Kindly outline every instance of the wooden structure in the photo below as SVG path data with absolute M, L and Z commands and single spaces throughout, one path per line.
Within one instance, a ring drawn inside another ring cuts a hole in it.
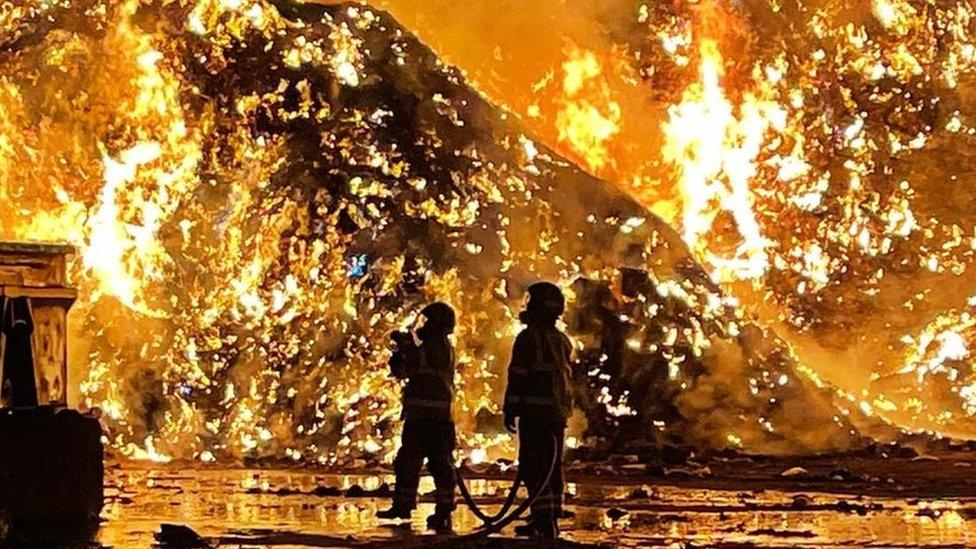
M 39 404 L 67 405 L 67 313 L 77 297 L 77 291 L 67 285 L 66 260 L 75 251 L 72 246 L 63 244 L 51 244 L 0 242 L 0 296 L 11 297 L 29 297 L 35 326 L 32 337 Z

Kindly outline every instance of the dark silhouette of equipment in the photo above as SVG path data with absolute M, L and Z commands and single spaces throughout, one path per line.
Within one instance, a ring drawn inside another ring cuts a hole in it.
M 103 449 L 101 443 L 102 430 L 97 418 L 67 408 L 67 314 L 77 294 L 66 282 L 66 258 L 74 249 L 63 245 L 0 242 L 0 328 L 2 356 L 2 406 L 0 410 L 0 519 L 15 531 L 43 529 L 50 525 L 80 525 L 96 519 L 103 503 Z
M 37 388 L 35 380 L 32 337 L 34 326 L 29 297 L 8 297 L 0 296 L 0 311 L 2 315 L 0 322 L 0 332 L 3 336 L 3 365 L 2 376 L 3 382 L 2 399 L 12 407 L 18 408 L 38 406 Z

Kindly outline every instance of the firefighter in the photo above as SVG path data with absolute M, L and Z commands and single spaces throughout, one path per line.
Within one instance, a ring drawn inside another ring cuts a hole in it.
M 515 340 L 508 375 L 504 406 L 504 420 L 506 429 L 519 437 L 519 469 L 531 497 L 540 492 L 532 506 L 529 522 L 516 528 L 516 535 L 552 539 L 558 538 L 558 519 L 562 511 L 563 484 L 562 461 L 565 428 L 572 408 L 570 391 L 572 346 L 567 336 L 557 328 L 556 323 L 565 310 L 565 298 L 557 286 L 546 281 L 530 285 L 528 303 L 519 318 L 525 326 Z M 548 482 L 543 485 L 551 466 L 553 472 Z
M 450 531 L 456 483 L 452 460 L 456 436 L 451 410 L 453 396 L 454 352 L 449 337 L 454 330 L 456 321 L 454 310 L 446 303 L 437 302 L 427 306 L 420 312 L 425 322 L 414 334 L 407 332 L 397 332 L 391 335 L 396 348 L 390 362 L 393 376 L 406 380 L 403 396 L 403 415 L 404 423 L 400 448 L 394 462 L 395 484 L 392 506 L 376 515 L 382 519 L 408 519 L 415 508 L 421 468 L 426 457 L 428 470 L 433 477 L 435 485 L 435 512 L 426 519 L 428 528 L 440 531 Z

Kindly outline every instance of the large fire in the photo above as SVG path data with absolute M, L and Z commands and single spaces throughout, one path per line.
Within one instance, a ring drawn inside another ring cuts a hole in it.
M 968 351 L 974 331 L 966 300 L 976 287 L 968 275 L 976 236 L 971 208 L 945 204 L 941 192 L 964 198 L 959 160 L 944 166 L 939 152 L 964 149 L 972 135 L 967 90 L 976 67 L 970 7 L 960 4 L 874 0 L 867 11 L 847 10 L 844 2 L 641 6 L 632 13 L 633 47 L 599 49 L 565 41 L 560 60 L 511 101 L 523 122 L 594 174 L 608 178 L 643 205 L 643 209 L 575 171 L 464 87 L 461 74 L 445 66 L 383 15 L 361 6 L 314 8 L 261 0 L 86 1 L 70 5 L 36 0 L 0 7 L 0 201 L 2 238 L 71 241 L 82 250 L 72 273 L 81 290 L 73 364 L 82 373 L 77 400 L 102 410 L 115 448 L 142 459 L 275 457 L 331 463 L 392 457 L 399 386 L 386 375 L 386 333 L 410 323 L 414 304 L 444 298 L 460 309 L 458 398 L 466 449 L 479 459 L 510 453 L 512 441 L 492 424 L 523 285 L 538 278 L 556 279 L 587 314 L 569 318 L 592 391 L 586 418 L 575 421 L 573 436 L 600 431 L 594 409 L 614 424 L 639 415 L 643 437 L 666 431 L 681 416 L 701 419 L 689 435 L 701 445 L 785 452 L 845 448 L 854 437 L 848 416 L 877 414 L 905 426 L 974 434 L 976 392 Z M 678 228 L 691 258 L 650 211 Z M 676 410 L 651 414 L 653 398 L 668 398 Z M 751 34 L 750 24 L 792 29 L 765 36 Z M 844 388 L 835 403 L 825 379 Z
M 971 90 L 975 54 L 973 8 L 967 3 L 900 0 L 755 2 L 607 2 L 574 9 L 558 18 L 540 17 L 558 3 L 541 1 L 531 16 L 554 33 L 582 43 L 595 58 L 589 78 L 602 84 L 586 97 L 598 112 L 618 112 L 613 135 L 596 125 L 589 139 L 578 138 L 561 146 L 571 157 L 606 159 L 583 165 L 616 183 L 681 231 L 688 246 L 728 291 L 790 343 L 800 361 L 851 392 L 869 414 L 877 412 L 906 426 L 972 436 L 970 361 L 962 351 L 966 323 L 958 321 L 976 287 L 970 274 L 976 230 L 965 183 L 972 166 Z M 546 100 L 527 92 L 528 70 L 507 71 L 478 57 L 477 43 L 454 41 L 465 29 L 444 30 L 421 8 L 396 0 L 380 0 L 449 56 L 458 59 L 491 94 L 522 111 L 529 127 L 552 140 L 584 125 L 573 125 L 545 111 Z M 525 24 L 519 14 L 496 15 L 498 31 L 488 37 L 502 45 L 491 57 L 507 64 L 546 43 L 545 32 L 523 37 L 524 48 L 504 42 L 507 30 Z M 952 341 L 952 366 L 930 369 L 917 361 L 921 341 L 926 352 Z M 477 20 L 477 7 L 467 2 L 457 10 Z M 635 128 L 662 127 L 660 134 L 636 132 Z M 549 110 L 558 113 L 562 97 L 553 100 Z M 541 57 L 539 71 L 555 63 Z M 466 20 L 452 12 L 452 25 Z M 578 57 L 569 49 L 566 63 Z

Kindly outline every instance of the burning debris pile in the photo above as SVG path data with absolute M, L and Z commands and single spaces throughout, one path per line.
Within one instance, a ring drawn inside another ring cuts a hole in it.
M 754 325 L 693 259 L 677 233 L 617 189 L 583 173 L 549 149 L 536 143 L 386 15 L 360 6 L 304 6 L 260 1 L 88 2 L 67 4 L 38 2 L 2 11 L 3 41 L 0 47 L 0 201 L 7 207 L 0 223 L 3 237 L 70 240 L 83 251 L 73 273 L 82 290 L 74 343 L 82 403 L 102 409 L 113 446 L 129 458 L 214 460 L 271 457 L 331 464 L 392 458 L 400 391 L 387 372 L 387 334 L 411 322 L 417 303 L 445 299 L 459 309 L 458 420 L 465 450 L 478 459 L 509 454 L 511 440 L 498 429 L 497 406 L 524 288 L 536 279 L 557 279 L 572 297 L 568 326 L 580 349 L 579 393 L 587 414 L 574 425 L 576 441 L 598 446 L 638 440 L 777 453 L 839 450 L 860 440 L 848 417 L 853 400 L 839 398 L 797 363 L 778 339 Z
M 521 115 L 527 127 L 595 174 L 614 183 L 679 230 L 695 258 L 746 308 L 789 344 L 800 361 L 855 396 L 863 410 L 909 427 L 968 437 L 976 435 L 972 346 L 963 312 L 976 289 L 972 266 L 976 223 L 969 180 L 973 173 L 973 78 L 976 67 L 976 18 L 972 3 L 962 0 L 739 0 L 735 2 L 611 0 L 579 4 L 565 11 L 557 0 L 538 0 L 526 14 L 514 11 L 493 17 L 488 41 L 501 44 L 491 55 L 477 56 L 484 42 L 471 45 L 464 39 L 489 8 L 473 2 L 373 0 L 390 9 L 448 57 L 470 67 L 474 82 Z M 562 52 L 540 58 L 524 54 L 541 44 Z M 448 11 L 451 28 L 442 28 L 428 5 Z M 539 33 L 506 40 L 512 31 L 541 23 Z

